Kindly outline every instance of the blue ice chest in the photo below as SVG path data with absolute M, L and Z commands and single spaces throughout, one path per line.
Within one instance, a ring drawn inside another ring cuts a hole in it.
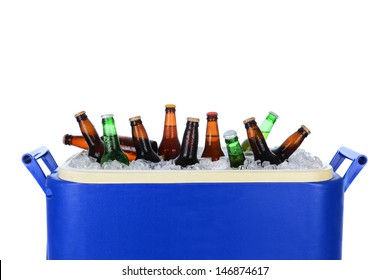
M 344 147 L 339 149 L 328 167 L 320 170 L 284 171 L 280 170 L 262 171 L 225 170 L 207 171 L 94 171 L 72 169 L 66 163 L 59 169 L 48 148 L 43 147 L 22 156 L 22 161 L 35 178 L 46 195 L 47 207 L 47 259 L 166 259 L 217 260 L 232 259 L 342 259 L 342 237 L 344 192 L 367 162 L 367 157 Z M 352 161 L 343 178 L 334 172 L 347 157 Z M 46 176 L 40 166 L 40 158 L 52 173 Z

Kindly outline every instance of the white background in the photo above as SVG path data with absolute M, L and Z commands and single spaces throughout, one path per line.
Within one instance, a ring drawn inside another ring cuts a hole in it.
M 1 142 L 1 205 L 0 255 L 4 279 L 124 279 L 120 270 L 127 266 L 177 266 L 212 268 L 218 265 L 271 265 L 267 279 L 344 279 L 357 276 L 384 279 L 388 275 L 389 245 L 389 191 L 387 159 L 389 155 L 388 102 L 383 99 L 389 92 L 390 63 L 389 18 L 390 10 L 386 1 L 138 1 L 0 1 L 0 82 L 2 127 Z M 278 145 L 302 124 L 308 125 L 312 132 L 301 147 L 328 162 L 341 145 L 368 155 L 368 163 L 345 194 L 343 261 L 169 262 L 99 262 L 45 261 L 46 237 L 46 214 L 44 194 L 20 160 L 22 155 L 42 145 L 47 146 L 59 164 L 80 150 L 61 144 L 64 133 L 80 134 L 74 115 L 83 109 L 101 133 L 100 114 L 114 113 L 119 134 L 131 136 L 129 117 L 141 115 L 150 138 L 159 141 L 163 135 L 164 107 L 167 103 L 176 103 L 179 135 L 181 139 L 187 117 L 200 117 L 200 145 L 203 145 L 207 111 L 218 111 L 220 134 L 229 129 L 236 129 L 242 141 L 245 135 L 243 120 L 254 115 L 260 122 L 270 109 L 277 112 L 280 117 L 268 139 L 269 146 Z M 194 279 L 213 279 L 209 276 Z

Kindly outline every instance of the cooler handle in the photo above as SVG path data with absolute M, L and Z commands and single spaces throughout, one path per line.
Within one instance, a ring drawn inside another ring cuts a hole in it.
M 22 161 L 26 167 L 30 172 L 46 195 L 49 198 L 52 194 L 50 189 L 46 187 L 46 176 L 39 163 L 38 164 L 38 159 L 41 159 L 50 171 L 50 172 L 54 172 L 58 166 L 56 162 L 47 147 L 42 146 L 29 153 L 24 154 L 22 157 Z
M 349 159 L 353 162 L 351 164 L 345 173 L 343 177 L 344 187 L 344 192 L 346 191 L 354 179 L 366 164 L 367 162 L 367 157 L 364 155 L 356 152 L 343 146 L 342 145 L 336 153 L 330 163 L 330 164 L 335 172 L 347 157 Z

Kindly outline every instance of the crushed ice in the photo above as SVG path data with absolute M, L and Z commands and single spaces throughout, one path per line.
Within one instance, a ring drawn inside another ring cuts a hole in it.
M 93 158 L 88 157 L 87 152 L 83 151 L 72 158 L 69 163 L 69 166 L 73 168 L 95 170 L 227 170 L 234 169 L 230 167 L 228 156 L 222 157 L 217 161 L 212 161 L 208 158 L 201 158 L 199 154 L 199 162 L 200 163 L 183 168 L 174 164 L 174 160 L 162 161 L 154 163 L 140 159 L 130 162 L 129 166 L 123 164 L 117 161 L 113 161 L 107 162 L 101 165 Z M 239 167 L 239 169 L 252 170 L 301 170 L 322 169 L 328 166 L 328 164 L 324 163 L 321 159 L 302 149 L 298 149 L 288 160 L 278 165 L 272 165 L 267 162 L 260 163 L 259 161 L 254 161 L 253 156 L 246 155 L 246 159 L 243 165 Z M 228 154 L 224 151 L 226 156 Z

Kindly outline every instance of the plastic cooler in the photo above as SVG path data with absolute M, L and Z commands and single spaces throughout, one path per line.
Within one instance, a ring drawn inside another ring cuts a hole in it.
M 232 170 L 188 171 L 136 171 L 98 170 L 94 171 L 70 168 L 67 162 L 59 168 L 47 147 L 41 147 L 22 156 L 22 161 L 38 182 L 46 197 L 47 209 L 47 259 L 177 259 L 209 259 L 342 259 L 342 237 L 344 192 L 367 162 L 365 156 L 343 147 L 338 150 L 328 167 L 316 170 L 289 171 L 275 170 L 268 171 Z M 343 177 L 334 172 L 347 157 L 351 162 Z M 46 176 L 38 160 L 42 160 L 52 174 Z

